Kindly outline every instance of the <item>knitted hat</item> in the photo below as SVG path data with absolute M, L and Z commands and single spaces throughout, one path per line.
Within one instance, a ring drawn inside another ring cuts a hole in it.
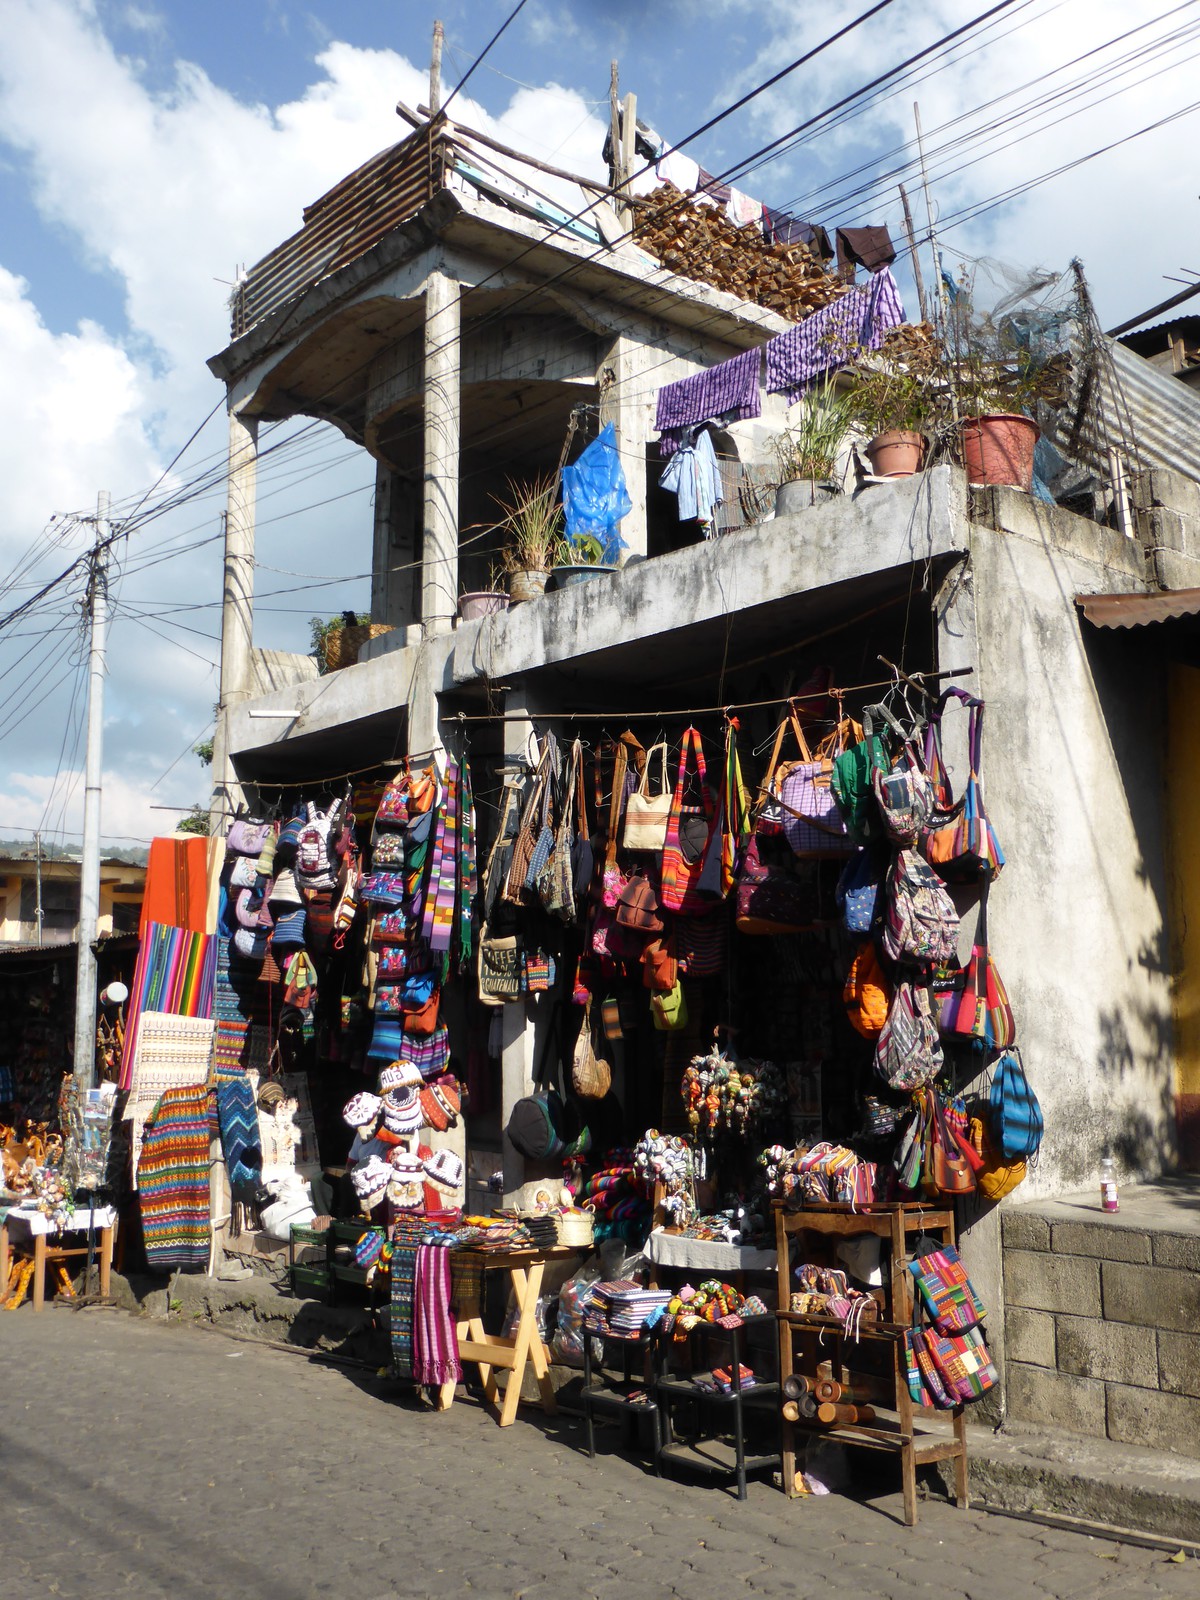
M 268 834 L 256 863 L 257 875 L 267 878 L 271 878 L 274 868 L 274 863 L 277 847 L 277 835 L 273 828 Z
M 421 1111 L 418 1092 L 412 1088 L 390 1090 L 382 1098 L 385 1128 L 394 1135 L 416 1132 L 421 1125 Z
M 391 1090 L 412 1087 L 420 1087 L 423 1081 L 418 1069 L 410 1063 L 402 1060 L 397 1060 L 382 1069 L 379 1075 L 379 1092 L 384 1095 Z
M 457 1193 L 463 1182 L 464 1170 L 462 1161 L 453 1151 L 445 1148 L 437 1150 L 425 1163 L 424 1170 L 429 1180 L 443 1191 Z
M 419 1092 L 419 1096 L 423 1125 L 437 1131 L 446 1131 L 450 1126 L 450 1120 L 443 1105 L 436 1099 L 431 1088 L 423 1087 Z
M 382 1103 L 378 1096 L 365 1092 L 361 1092 L 353 1097 L 343 1109 L 343 1119 L 351 1128 L 364 1129 L 372 1127 L 377 1122 L 382 1110 Z
M 258 1106 L 265 1111 L 272 1110 L 286 1098 L 281 1084 L 274 1080 L 268 1080 L 260 1084 L 257 1100 Z
M 420 1156 L 411 1152 L 406 1148 L 398 1147 L 391 1152 L 389 1159 L 393 1174 L 408 1179 L 421 1179 L 424 1174 L 424 1162 Z
M 363 1210 L 370 1211 L 385 1197 L 392 1174 L 388 1165 L 379 1157 L 373 1156 L 353 1169 L 352 1178 L 356 1196 Z
M 300 817 L 292 817 L 280 830 L 276 844 L 276 863 L 294 859 L 304 819 Z
M 303 903 L 293 872 L 288 868 L 280 872 L 271 891 L 270 902 L 273 907 L 301 907 Z
M 450 1127 L 456 1123 L 461 1110 L 461 1097 L 458 1084 L 452 1077 L 436 1082 L 432 1087 L 432 1093 L 448 1117 Z

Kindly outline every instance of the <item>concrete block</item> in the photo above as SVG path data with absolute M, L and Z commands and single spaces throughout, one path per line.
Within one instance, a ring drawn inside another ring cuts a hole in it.
M 1018 1249 L 1034 1251 L 1049 1251 L 1051 1247 L 1051 1229 L 1049 1221 L 1044 1217 L 1033 1212 L 1021 1210 L 1001 1212 L 1003 1245 L 1008 1249 Z
M 1052 1312 L 1065 1312 L 1085 1316 L 1101 1317 L 1100 1262 L 1094 1259 L 1037 1253 L 1019 1250 L 1005 1251 L 1004 1260 L 1005 1304 Z
M 1153 1260 L 1156 1265 L 1200 1273 L 1200 1236 L 1189 1235 L 1155 1234 L 1152 1240 Z
M 1059 1316 L 1057 1320 L 1057 1366 L 1061 1371 L 1083 1377 L 1114 1381 L 1134 1386 L 1157 1388 L 1159 1382 L 1157 1348 L 1154 1334 L 1133 1324 L 1108 1322 L 1094 1318 Z
M 1015 1420 L 1059 1427 L 1072 1432 L 1104 1438 L 1106 1429 L 1105 1385 L 1100 1382 L 1010 1361 L 1006 1368 L 1006 1387 L 1008 1415 Z
M 1162 1331 L 1158 1335 L 1159 1373 L 1159 1385 L 1163 1390 L 1200 1398 L 1200 1336 L 1184 1333 Z
M 1117 1384 L 1108 1384 L 1107 1389 L 1108 1437 L 1114 1441 L 1152 1447 L 1195 1458 L 1200 1457 L 1200 1400 Z
M 1162 588 L 1172 591 L 1200 586 L 1200 559 L 1167 548 L 1155 547 L 1152 553 L 1155 580 Z
M 1101 1223 L 1061 1223 L 1055 1222 L 1052 1231 L 1052 1248 L 1057 1253 L 1092 1256 L 1115 1261 L 1149 1263 L 1151 1259 L 1151 1242 L 1149 1236 L 1135 1229 L 1112 1226 Z
M 1200 1275 L 1189 1271 L 1105 1261 L 1102 1265 L 1104 1317 L 1109 1321 L 1132 1323 L 1149 1328 L 1190 1331 L 1200 1326 Z
M 1052 1315 L 1022 1307 L 1011 1307 L 1006 1311 L 1005 1324 L 1006 1355 L 1012 1360 L 1048 1368 L 1056 1367 L 1055 1319 Z
M 1184 474 L 1170 469 L 1155 466 L 1134 474 L 1133 490 L 1135 501 L 1139 507 L 1168 507 L 1190 517 L 1200 518 L 1200 486 Z

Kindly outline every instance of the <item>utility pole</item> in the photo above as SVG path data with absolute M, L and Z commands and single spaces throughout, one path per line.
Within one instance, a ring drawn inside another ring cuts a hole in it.
M 86 603 L 90 624 L 89 677 L 83 837 L 77 955 L 74 1072 L 81 1090 L 95 1086 L 97 982 L 96 961 L 93 946 L 97 932 L 99 905 L 103 700 L 108 622 L 109 492 L 100 490 L 97 503 L 95 543 L 90 563 Z
M 905 227 L 915 279 L 921 318 L 923 322 L 928 321 L 928 312 L 924 285 L 908 196 L 904 184 L 898 186 L 903 209 Z
M 444 30 L 441 20 L 435 20 L 433 27 L 429 93 L 430 121 L 436 119 L 441 108 L 441 70 L 444 40 Z

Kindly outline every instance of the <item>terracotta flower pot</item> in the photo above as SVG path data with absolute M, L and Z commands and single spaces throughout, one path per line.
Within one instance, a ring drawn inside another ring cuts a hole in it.
M 905 477 L 913 475 L 921 469 L 926 449 L 926 440 L 923 434 L 911 430 L 894 429 L 882 431 L 865 446 L 865 453 L 870 461 L 873 476 L 882 478 Z
M 474 620 L 507 610 L 510 603 L 510 596 L 500 591 L 474 591 L 465 593 L 460 597 L 459 614 L 463 621 Z
M 1029 417 L 1012 414 L 990 414 L 979 417 L 964 419 L 961 424 L 961 439 L 963 458 L 969 483 L 1016 486 L 1028 492 L 1032 484 L 1034 452 L 1040 429 Z
M 511 573 L 509 584 L 509 596 L 511 604 L 516 604 L 536 598 L 544 594 L 548 578 L 547 571 L 528 569 Z

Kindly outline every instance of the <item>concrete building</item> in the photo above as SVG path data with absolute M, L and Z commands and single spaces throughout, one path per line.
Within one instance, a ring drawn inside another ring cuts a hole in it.
M 24 856 L 0 858 L 0 947 L 19 947 L 72 943 L 77 937 L 81 870 L 79 861 Z M 100 894 L 97 936 L 136 932 L 146 876 L 145 866 L 105 857 L 101 862 Z M 42 917 L 38 927 L 39 883 Z
M 457 749 L 466 733 L 480 766 L 522 753 L 530 731 L 567 712 L 611 712 L 611 732 L 729 705 L 764 707 L 744 716 L 749 749 L 814 664 L 828 662 L 839 685 L 886 681 L 881 655 L 911 671 L 939 671 L 985 699 L 984 765 L 988 808 L 1008 858 L 989 905 L 991 945 L 1012 999 L 1027 1070 L 1046 1114 L 1046 1144 L 1018 1199 L 1035 1203 L 1090 1185 L 1108 1148 L 1126 1178 L 1151 1177 L 1196 1156 L 1200 1055 L 1197 1009 L 1200 867 L 1190 821 L 1200 722 L 1195 596 L 1180 597 L 1169 627 L 1150 610 L 1164 591 L 1200 587 L 1200 488 L 1153 429 L 1132 465 L 1133 534 L 1008 489 L 973 489 L 952 465 L 683 546 L 655 494 L 654 399 L 658 387 L 763 342 L 789 325 L 772 311 L 665 270 L 611 226 L 601 196 L 582 223 L 564 228 L 544 206 L 462 177 L 461 130 L 419 129 L 307 209 L 303 229 L 252 270 L 235 300 L 233 341 L 209 366 L 227 384 L 232 437 L 227 590 L 252 595 L 254 454 L 258 422 L 301 415 L 328 419 L 376 460 L 372 617 L 392 627 L 344 671 L 251 693 L 249 603 L 227 620 L 216 772 L 227 791 L 338 775 L 402 753 Z M 485 587 L 470 528 L 488 519 L 488 496 L 508 475 L 555 468 L 573 408 L 582 403 L 615 424 L 634 507 L 623 528 L 630 555 L 622 570 L 473 623 L 456 620 L 459 589 Z M 530 1088 L 538 1046 L 531 1005 L 503 1009 L 502 1111 Z M 968 1259 L 986 1301 L 1003 1307 L 1000 1214 L 967 1206 Z M 734 449 L 751 461 L 774 420 L 733 427 Z M 1195 438 L 1200 401 L 1177 384 L 1178 427 Z M 532 1174 L 504 1147 L 506 1191 L 516 1197 Z M 1004 1358 L 1004 1318 L 989 1324 L 995 1354 Z M 947 751 L 961 780 L 966 768 L 961 742 Z M 1127 597 L 1116 615 L 1103 597 Z

